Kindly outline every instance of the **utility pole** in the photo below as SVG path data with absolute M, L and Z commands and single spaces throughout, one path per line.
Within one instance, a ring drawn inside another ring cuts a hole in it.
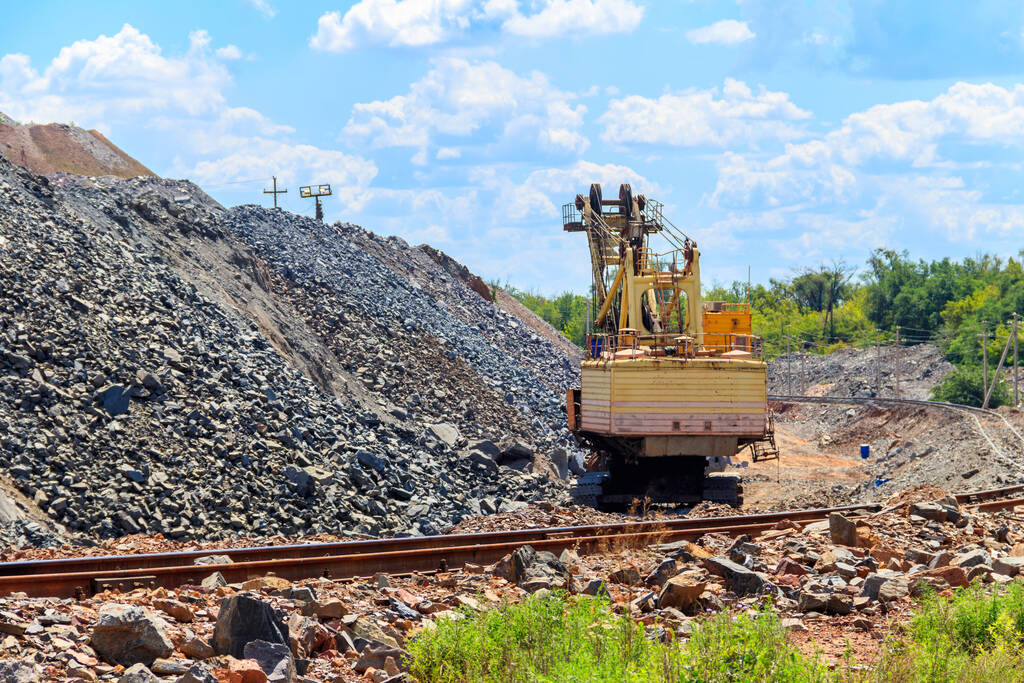
M 881 366 L 880 343 L 880 336 L 876 331 L 876 388 L 875 397 L 881 397 Z
M 1014 369 L 1014 407 L 1017 407 L 1019 403 L 1018 386 L 1018 315 L 1015 311 L 1012 316 L 1013 320 L 1013 351 L 1014 355 L 1013 359 Z
M 276 182 L 276 176 L 272 176 L 273 184 L 273 190 L 264 190 L 263 193 L 273 195 L 274 209 L 278 208 L 277 195 L 286 193 L 289 191 L 286 189 L 278 190 Z
M 982 408 L 988 408 L 988 405 L 995 386 L 998 382 L 1000 372 L 1011 344 L 1011 338 L 1008 337 L 1005 345 L 997 365 L 991 384 L 986 387 Z
M 896 329 L 896 398 L 900 398 L 899 391 L 899 377 L 900 365 L 903 359 L 899 346 L 899 327 L 897 324 Z
M 806 357 L 806 353 L 801 353 L 800 357 L 801 361 L 801 377 L 802 375 L 801 384 L 801 394 L 805 393 L 807 388 L 807 381 L 805 361 Z
M 787 334 L 787 352 L 786 350 L 787 357 L 787 394 L 792 396 L 792 360 L 790 344 L 790 335 Z
M 328 196 L 332 194 L 331 188 L 329 184 L 322 184 L 314 186 L 301 186 L 299 189 L 301 198 L 315 198 L 316 205 L 315 212 L 316 219 L 322 222 L 324 217 L 320 197 L 324 196 Z
M 983 326 L 983 332 L 981 336 L 982 342 L 983 370 L 983 393 L 988 385 L 987 347 L 987 324 Z

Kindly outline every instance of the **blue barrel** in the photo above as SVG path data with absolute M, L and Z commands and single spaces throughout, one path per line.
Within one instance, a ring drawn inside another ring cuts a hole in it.
M 604 339 L 600 337 L 592 337 L 590 341 L 591 347 L 590 349 L 591 353 L 590 357 L 594 359 L 600 358 L 603 348 L 603 343 Z
M 870 454 L 870 444 L 860 444 L 860 456 L 863 460 L 869 458 Z

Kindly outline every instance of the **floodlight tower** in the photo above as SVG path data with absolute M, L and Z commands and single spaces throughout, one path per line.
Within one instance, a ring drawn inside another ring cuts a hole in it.
M 320 197 L 324 196 L 328 196 L 332 194 L 331 188 L 329 184 L 322 184 L 313 186 L 301 186 L 299 190 L 301 198 L 314 198 L 316 203 L 315 215 L 317 220 L 322 222 L 324 217 Z

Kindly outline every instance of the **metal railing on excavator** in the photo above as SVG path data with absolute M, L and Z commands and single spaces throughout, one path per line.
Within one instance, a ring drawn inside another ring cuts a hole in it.
M 760 337 L 753 335 L 729 334 L 707 336 L 724 337 L 726 343 L 705 345 L 698 339 L 677 333 L 639 334 L 635 330 L 624 329 L 616 333 L 590 333 L 586 335 L 585 354 L 588 360 L 611 360 L 635 358 L 665 358 L 682 359 L 705 358 L 724 358 L 746 360 L 760 360 L 763 356 L 763 349 Z

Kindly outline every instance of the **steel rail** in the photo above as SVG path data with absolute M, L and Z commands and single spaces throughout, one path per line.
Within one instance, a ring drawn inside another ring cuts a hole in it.
M 582 552 L 645 546 L 652 543 L 694 538 L 713 532 L 735 535 L 768 531 L 784 519 L 803 524 L 826 520 L 832 512 L 878 511 L 882 505 L 867 503 L 833 507 L 713 518 L 692 518 L 439 536 L 384 539 L 330 543 L 201 550 L 168 553 L 74 558 L 0 563 L 0 595 L 22 592 L 32 596 L 85 597 L 105 588 L 127 590 L 139 586 L 174 588 L 183 585 L 196 585 L 213 572 L 220 572 L 228 582 L 234 583 L 270 574 L 291 580 L 322 576 L 340 579 L 377 573 L 402 574 L 460 567 L 470 562 L 480 564 L 494 562 L 523 544 L 556 552 L 573 546 Z M 995 497 L 1024 490 L 1024 485 L 955 495 L 958 502 Z M 230 563 L 197 566 L 193 560 L 212 555 L 228 555 Z
M 198 585 L 205 575 L 219 571 L 228 583 L 236 583 L 271 574 L 291 580 L 325 577 L 337 579 L 371 575 L 378 572 L 393 574 L 436 571 L 461 567 L 467 563 L 486 564 L 497 560 L 524 544 L 520 540 L 495 543 L 412 549 L 396 551 L 264 560 L 214 565 L 165 566 L 125 571 L 91 571 L 49 574 L 38 574 L 0 577 L 0 595 L 22 592 L 35 597 L 83 597 L 93 594 L 99 586 L 114 587 L 126 590 L 140 586 L 174 588 L 184 585 Z M 571 547 L 583 552 L 643 547 L 650 544 L 697 538 L 707 533 L 717 532 L 730 535 L 755 534 L 775 528 L 775 522 L 755 522 L 750 523 L 591 536 L 571 536 L 537 539 L 529 543 L 534 549 L 558 552 Z M 809 522 L 828 519 L 823 515 L 802 521 Z
M 593 536 L 624 535 L 649 532 L 653 533 L 725 527 L 743 523 L 775 523 L 784 519 L 795 521 L 819 518 L 830 513 L 877 509 L 878 504 L 864 503 L 836 507 L 708 518 L 687 518 L 579 526 L 542 528 L 421 537 L 408 537 L 339 542 L 200 550 L 147 554 L 96 556 L 6 562 L 0 564 L 0 577 L 95 571 L 124 571 L 186 565 L 197 567 L 200 572 L 210 565 L 194 565 L 194 561 L 204 557 L 226 555 L 235 563 L 280 559 L 294 559 L 409 551 L 426 549 L 485 545 L 502 542 L 522 544 L 560 537 L 580 538 Z

